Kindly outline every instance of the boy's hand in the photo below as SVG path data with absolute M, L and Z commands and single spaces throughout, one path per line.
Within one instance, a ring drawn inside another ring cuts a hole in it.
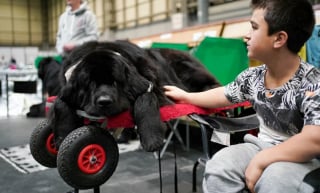
M 171 86 L 165 85 L 167 86 L 163 86 L 165 95 L 172 99 L 177 103 L 186 103 L 187 101 L 185 100 L 187 93 L 187 92 L 175 86 Z
M 245 172 L 245 176 L 246 184 L 251 193 L 255 193 L 254 188 L 256 183 L 259 179 L 261 176 L 263 172 L 266 167 L 265 160 L 265 156 L 263 156 L 263 151 L 261 151 L 252 159 L 247 168 Z

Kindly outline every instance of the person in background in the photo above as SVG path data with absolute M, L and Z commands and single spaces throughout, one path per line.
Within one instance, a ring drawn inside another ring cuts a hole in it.
M 17 64 L 16 59 L 12 57 L 10 60 L 9 67 L 9 69 L 17 69 Z
M 315 67 L 305 62 L 299 57 L 298 52 L 311 35 L 315 24 L 314 9 L 308 0 L 250 0 L 253 11 L 250 21 L 251 29 L 244 39 L 247 45 L 248 57 L 261 61 L 263 65 L 249 68 L 239 74 L 235 80 L 225 86 L 202 92 L 190 93 L 174 86 L 164 86 L 165 94 L 180 103 L 189 103 L 203 107 L 212 108 L 226 106 L 245 101 L 250 101 L 256 113 L 260 123 L 258 137 L 248 134 L 244 137 L 245 143 L 238 144 L 223 148 L 212 156 L 206 164 L 203 182 L 203 193 L 237 193 L 250 191 L 252 193 L 295 193 L 299 192 L 308 193 L 319 192 L 310 185 L 304 182 L 306 174 L 320 167 L 320 71 Z
M 58 53 L 64 57 L 66 56 L 76 47 L 83 44 L 85 42 L 96 40 L 98 40 L 98 28 L 97 24 L 96 17 L 93 12 L 88 9 L 87 1 L 81 0 L 66 0 L 67 4 L 66 11 L 60 16 L 59 20 L 57 36 L 56 43 L 56 49 Z
M 0 61 L 0 69 L 6 69 L 8 66 L 8 61 L 6 60 L 4 55 L 2 55 Z

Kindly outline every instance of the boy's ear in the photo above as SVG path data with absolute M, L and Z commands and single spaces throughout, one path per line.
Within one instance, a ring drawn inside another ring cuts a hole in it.
M 283 46 L 283 45 L 287 43 L 288 37 L 287 33 L 285 31 L 282 31 L 278 32 L 275 34 L 274 45 L 275 48 L 279 48 Z

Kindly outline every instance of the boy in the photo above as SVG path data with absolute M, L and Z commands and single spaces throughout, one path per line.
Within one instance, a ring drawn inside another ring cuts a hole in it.
M 320 72 L 312 66 L 301 60 L 297 53 L 310 36 L 315 23 L 312 5 L 306 0 L 251 0 L 253 11 L 250 23 L 252 28 L 245 38 L 248 51 L 248 57 L 259 60 L 265 64 L 255 68 L 250 68 L 241 73 L 236 80 L 225 86 L 199 93 L 189 93 L 173 86 L 164 86 L 166 95 L 181 103 L 190 103 L 200 106 L 210 108 L 225 106 L 244 101 L 250 101 L 257 114 L 260 124 L 258 138 L 251 136 L 245 136 L 245 143 L 227 147 L 216 153 L 207 163 L 204 174 L 203 187 L 203 192 L 231 193 L 242 192 L 247 188 L 253 193 L 280 193 L 313 192 L 311 187 L 303 183 L 304 176 L 312 170 L 320 166 L 320 162 L 316 157 L 320 155 Z

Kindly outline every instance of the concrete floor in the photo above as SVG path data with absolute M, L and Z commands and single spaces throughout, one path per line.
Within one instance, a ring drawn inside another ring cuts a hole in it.
M 158 162 L 152 153 L 147 153 L 140 149 L 137 150 L 120 154 L 119 162 L 116 171 L 108 181 L 100 187 L 100 192 L 105 193 L 160 193 L 159 181 Z M 56 168 L 42 170 L 29 173 L 23 173 L 14 167 L 2 157 L 0 157 L 0 181 L 1 193 L 65 193 L 73 189 L 61 179 Z M 27 118 L 24 116 L 9 116 L 11 117 L 0 116 L 0 150 L 6 150 L 11 147 L 21 146 L 29 143 L 30 135 L 34 127 L 43 119 L 39 118 Z M 188 193 L 192 192 L 192 171 L 193 165 L 197 158 L 202 155 L 201 151 L 197 148 L 192 148 L 188 151 L 182 150 L 178 144 L 177 147 L 178 185 L 178 192 L 183 193 Z M 174 193 L 174 155 L 172 152 L 172 143 L 162 158 L 162 180 L 164 193 Z M 203 171 L 203 167 L 199 166 L 197 174 L 198 174 L 197 188 L 199 193 L 201 193 L 201 178 Z M 92 192 L 94 190 L 80 190 L 81 193 Z

